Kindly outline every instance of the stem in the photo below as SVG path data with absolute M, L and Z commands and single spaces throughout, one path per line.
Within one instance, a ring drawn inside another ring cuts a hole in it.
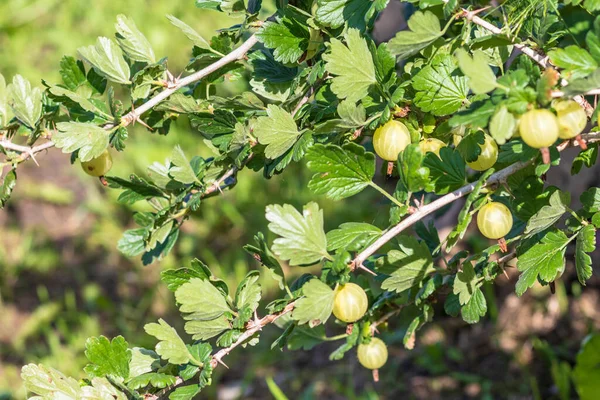
M 243 58 L 247 53 L 258 41 L 256 35 L 252 35 L 239 47 L 228 54 L 216 62 L 188 76 L 177 81 L 177 83 L 161 92 L 143 104 L 122 117 L 121 126 L 126 126 L 137 120 L 144 113 L 168 98 L 172 94 L 180 89 L 193 83 L 216 71 L 226 65 Z
M 378 185 L 371 181 L 368 185 L 375 189 L 399 207 L 404 207 L 404 204 L 403 204 Z

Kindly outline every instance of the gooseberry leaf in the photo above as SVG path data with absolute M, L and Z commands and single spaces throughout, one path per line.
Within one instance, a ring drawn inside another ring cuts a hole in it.
M 104 336 L 88 338 L 85 345 L 85 355 L 90 362 L 84 369 L 86 373 L 92 377 L 102 377 L 106 376 L 117 377 L 125 379 L 129 377 L 130 373 L 129 365 L 132 355 L 127 342 L 122 336 L 117 336 L 110 341 Z
M 471 299 L 475 292 L 481 285 L 471 262 L 465 262 L 462 266 L 462 270 L 457 273 L 453 285 L 453 293 L 459 297 L 459 301 L 461 305 L 466 305 Z
M 9 104 L 14 114 L 19 121 L 28 127 L 33 130 L 42 116 L 43 109 L 42 96 L 42 91 L 38 88 L 32 88 L 30 82 L 18 74 L 13 77 L 12 83 L 7 88 Z M 3 113 L 6 119 L 7 113 L 5 107 Z M 0 121 L 7 125 L 8 120 Z M 4 83 L 4 78 L 1 82 Z
M 571 45 L 564 48 L 558 48 L 547 52 L 551 62 L 558 67 L 563 69 L 567 77 L 572 79 L 583 78 L 595 71 L 598 66 L 598 64 L 588 51 L 577 45 Z
M 459 66 L 464 75 L 469 78 L 468 84 L 474 94 L 485 94 L 497 88 L 496 77 L 489 65 L 489 58 L 482 50 L 475 50 L 472 58 L 465 49 L 458 49 L 455 54 L 458 60 Z
M 329 257 L 327 250 L 327 241 L 323 226 L 323 214 L 316 203 L 311 202 L 304 206 L 302 215 L 290 204 L 278 205 L 269 205 L 266 209 L 266 217 L 269 222 L 269 230 L 282 237 L 275 239 L 272 248 L 273 252 L 284 260 L 289 260 L 290 265 L 307 265 L 315 263 L 325 257 Z
M 200 361 L 194 359 L 187 347 L 174 328 L 162 319 L 159 319 L 158 323 L 150 323 L 145 325 L 144 329 L 149 335 L 153 336 L 159 340 L 155 349 L 157 354 L 158 354 L 165 360 L 172 364 L 179 365 L 187 364 L 189 362 L 193 362 L 197 365 L 199 365 Z
M 309 323 L 310 327 L 326 323 L 332 312 L 335 293 L 329 286 L 317 279 L 311 279 L 302 286 L 302 291 L 303 297 L 297 300 L 296 304 L 292 313 L 292 318 L 302 324 Z
M 347 45 L 344 45 L 340 40 L 333 38 L 330 43 L 330 52 L 322 56 L 326 63 L 326 70 L 335 77 L 332 79 L 331 90 L 341 99 L 346 99 L 352 102 L 356 102 L 361 99 L 367 96 L 369 88 L 377 82 L 374 63 L 369 48 L 365 39 L 361 37 L 359 29 L 349 29 L 344 36 Z
M 516 285 L 516 292 L 519 297 L 537 281 L 538 277 L 545 282 L 552 282 L 564 271 L 565 265 L 565 260 L 564 258 L 567 244 L 573 239 L 568 237 L 561 231 L 547 231 L 541 238 L 534 236 L 527 240 L 521 243 L 517 250 L 517 267 L 521 274 Z
M 427 276 L 435 271 L 432 257 L 426 244 L 411 236 L 402 235 L 398 239 L 398 250 L 390 250 L 385 257 L 379 258 L 376 262 L 376 269 L 380 272 L 390 276 L 382 282 L 381 287 L 383 290 L 394 291 L 398 293 L 419 285 Z
M 78 381 L 70 377 L 66 376 L 60 372 L 52 368 L 41 365 L 29 364 L 23 367 L 21 373 L 21 377 L 24 383 L 25 389 L 29 392 L 39 395 L 42 398 L 60 398 L 71 399 L 82 398 L 81 388 Z
M 265 238 L 263 234 L 260 232 L 254 236 L 255 245 L 249 245 L 244 246 L 244 250 L 251 254 L 252 256 L 270 271 L 273 278 L 278 282 L 280 289 L 284 289 L 286 285 L 284 272 L 281 266 L 269 248 Z
M 145 36 L 139 30 L 133 20 L 124 15 L 118 15 L 115 27 L 117 31 L 116 38 L 121 48 L 130 60 L 152 64 L 156 62 L 156 58 L 151 45 Z
M 127 382 L 127 386 L 132 389 L 135 390 L 145 387 L 149 385 L 155 388 L 164 388 L 173 385 L 176 381 L 177 377 L 175 376 L 162 373 L 154 372 L 149 372 L 137 376 Z
M 462 110 L 454 114 L 449 120 L 449 124 L 451 127 L 455 127 L 464 125 L 469 126 L 475 129 L 487 127 L 489 121 L 496 109 L 496 105 L 489 100 L 487 101 L 479 101 L 471 103 L 468 109 Z
M 596 247 L 596 228 L 592 225 L 585 225 L 580 231 L 577 236 L 575 250 L 575 263 L 578 280 L 584 286 L 586 285 L 586 281 L 592 276 L 592 259 L 588 253 L 595 251 Z
M 176 27 L 180 29 L 185 36 L 196 46 L 203 49 L 210 49 L 211 47 L 209 43 L 198 33 L 190 26 L 184 22 L 177 18 L 172 15 L 166 15 L 167 19 Z
M 4 176 L 2 184 L 0 187 L 0 209 L 4 208 L 4 207 L 10 198 L 13 190 L 16 185 L 17 176 L 16 169 L 12 169 L 7 172 Z
M 428 168 L 430 172 L 429 176 L 431 181 L 435 187 L 435 193 L 440 194 L 445 194 L 464 185 L 466 181 L 466 175 L 465 162 L 458 152 L 453 150 L 448 147 L 442 147 L 439 153 L 439 157 L 433 153 L 429 153 L 425 158 L 423 165 Z
M 596 164 L 596 161 L 598 157 L 598 143 L 593 143 L 589 144 L 587 150 L 581 150 L 579 154 L 574 158 L 571 169 L 571 175 L 575 175 L 579 173 L 584 165 L 588 168 Z
M 461 315 L 464 321 L 468 323 L 473 324 L 479 322 L 480 318 L 486 315 L 487 309 L 487 303 L 484 295 L 480 288 L 476 288 L 469 301 L 465 305 L 461 307 Z
M 185 331 L 195 340 L 199 340 L 204 341 L 212 338 L 222 333 L 227 330 L 232 329 L 232 325 L 226 315 L 222 315 L 212 320 L 190 320 L 185 323 Z
M 294 145 L 301 133 L 298 129 L 292 115 L 280 107 L 273 105 L 269 105 L 267 109 L 268 116 L 258 117 L 254 125 L 254 133 L 261 144 L 266 145 L 265 154 L 266 158 L 274 159 L 282 155 Z
M 160 366 L 160 357 L 154 351 L 143 348 L 137 347 L 131 348 L 131 358 L 129 364 L 129 379 L 152 371 L 158 369 Z
M 427 191 L 433 190 L 430 179 L 430 172 L 428 168 L 423 166 L 425 155 L 422 153 L 418 144 L 411 144 L 404 149 L 398 156 L 397 164 L 399 177 L 404 187 L 407 190 L 414 193 L 424 189 Z
M 250 271 L 239 285 L 236 292 L 235 301 L 235 307 L 239 310 L 246 307 L 253 312 L 258 307 L 261 296 L 261 286 L 258 282 L 261 274 L 257 271 Z
M 600 187 L 591 187 L 581 194 L 580 199 L 584 209 L 588 212 L 593 213 L 600 211 Z
M 100 156 L 109 145 L 109 132 L 103 128 L 93 124 L 78 122 L 61 122 L 56 125 L 57 131 L 53 134 L 52 139 L 56 146 L 61 149 L 63 153 L 70 153 L 78 150 L 78 156 L 80 160 L 84 162 Z
M 186 283 L 180 286 L 175 293 L 175 297 L 179 305 L 180 312 L 188 314 L 184 317 L 189 320 L 200 320 L 202 321 L 214 319 L 224 314 L 233 312 L 229 306 L 225 297 L 222 292 L 213 285 L 209 280 L 198 278 L 192 278 Z
M 348 27 L 364 30 L 367 25 L 367 21 L 370 20 L 376 11 L 381 11 L 386 5 L 389 0 L 382 0 L 370 2 L 366 2 L 362 0 L 317 0 L 318 7 L 316 11 L 316 18 L 318 22 L 324 25 L 335 29 L 347 24 Z
M 306 155 L 308 168 L 316 173 L 309 182 L 308 186 L 315 194 L 323 194 L 334 200 L 339 200 L 357 194 L 372 183 L 372 179 L 375 173 L 375 154 L 366 151 L 364 147 L 350 142 L 342 147 L 331 144 L 326 145 L 316 144 L 309 149 Z
M 390 40 L 388 44 L 390 51 L 401 59 L 405 59 L 415 54 L 431 44 L 437 39 L 443 35 L 445 30 L 442 31 L 438 17 L 432 11 L 416 11 L 409 19 L 407 23 L 409 30 L 403 30 L 397 33 L 395 37 Z
M 552 193 L 549 200 L 549 204 L 544 206 L 528 220 L 524 234 L 527 236 L 531 236 L 543 231 L 552 226 L 564 215 L 570 202 L 570 194 L 559 190 L 557 190 Z
M 454 73 L 456 66 L 453 59 L 450 55 L 441 55 L 434 58 L 431 63 L 422 68 L 413 79 L 412 85 L 416 92 L 414 100 L 416 105 L 424 111 L 433 113 L 433 115 L 440 116 L 451 114 L 457 111 L 467 102 L 468 90 L 467 78 L 464 76 L 459 76 Z
M 517 122 L 514 116 L 508 110 L 506 106 L 502 105 L 494 114 L 490 121 L 489 132 L 492 137 L 500 146 L 512 137 L 517 127 Z
M 286 17 L 276 22 L 269 21 L 264 24 L 256 35 L 259 40 L 268 48 L 273 49 L 273 55 L 276 61 L 286 64 L 295 63 L 304 53 L 308 46 L 310 35 L 307 26 L 299 21 L 292 19 Z
M 95 46 L 91 45 L 86 47 L 79 48 L 78 52 L 81 57 L 92 66 L 97 73 L 102 76 L 113 82 L 123 84 L 130 84 L 130 68 L 123 56 L 122 50 L 111 39 L 104 37 L 99 37 Z
M 381 229 L 368 223 L 350 222 L 340 224 L 339 228 L 327 232 L 326 239 L 327 237 L 328 250 L 333 251 L 340 249 L 345 249 L 348 251 L 357 251 L 367 246 L 377 239 L 382 233 Z

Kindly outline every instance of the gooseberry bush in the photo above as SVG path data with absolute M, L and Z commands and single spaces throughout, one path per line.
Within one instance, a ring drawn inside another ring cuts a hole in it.
M 78 381 L 49 366 L 28 364 L 21 372 L 28 391 L 37 398 L 144 399 L 191 399 L 211 382 L 211 374 L 235 348 L 255 346 L 264 327 L 274 323 L 281 331 L 271 348 L 309 349 L 328 339 L 326 331 L 339 330 L 342 343 L 330 356 L 334 361 L 356 356 L 367 369 L 383 369 L 389 354 L 381 335 L 388 322 L 403 334 L 404 347 L 414 348 L 419 330 L 441 312 L 475 324 L 488 312 L 481 286 L 493 284 L 515 258 L 519 275 L 515 290 L 519 297 L 535 284 L 550 286 L 565 272 L 567 247 L 573 244 L 575 271 L 582 286 L 591 276 L 596 230 L 600 225 L 600 188 L 590 188 L 581 195 L 581 208 L 573 209 L 569 192 L 545 184 L 545 173 L 561 161 L 561 151 L 574 146 L 580 150 L 570 169 L 574 175 L 595 163 L 598 156 L 595 97 L 600 91 L 600 2 L 593 0 L 509 0 L 494 6 L 459 0 L 410 0 L 408 27 L 386 43 L 376 44 L 370 35 L 375 21 L 389 0 L 278 0 L 273 4 L 256 0 L 196 0 L 197 12 L 209 10 L 244 16 L 242 23 L 220 30 L 209 41 L 180 19 L 167 17 L 191 43 L 191 59 L 184 72 L 169 71 L 167 60 L 156 56 L 148 39 L 129 17 L 117 16 L 116 33 L 61 59 L 59 83 L 44 81 L 39 89 L 17 74 L 8 86 L 0 75 L 0 144 L 3 172 L 0 201 L 4 207 L 18 181 L 18 169 L 24 161 L 44 164 L 43 154 L 55 146 L 111 190 L 120 190 L 120 204 L 149 203 L 154 211 L 134 214 L 139 227 L 124 232 L 116 247 L 126 256 L 141 257 L 145 265 L 161 259 L 176 246 L 181 226 L 213 196 L 234 188 L 239 169 L 261 172 L 267 180 L 297 162 L 314 173 L 308 184 L 316 198 L 299 210 L 288 204 L 269 205 L 265 215 L 275 239 L 271 244 L 260 231 L 244 249 L 266 269 L 251 271 L 237 288 L 230 288 L 200 260 L 161 274 L 162 281 L 174 294 L 189 342 L 165 320 L 147 323 L 144 330 L 158 340 L 155 349 L 136 348 L 123 338 L 92 337 L 86 342 L 86 379 Z M 112 156 L 126 150 L 130 126 L 137 122 L 153 134 L 168 135 L 171 122 L 184 115 L 215 155 L 204 159 L 175 146 L 169 159 L 149 165 L 145 176 L 111 176 Z M 385 227 L 349 220 L 326 233 L 319 198 L 350 202 L 358 192 L 374 189 L 381 194 L 390 218 Z M 492 239 L 483 251 L 454 250 L 476 214 L 480 235 Z M 439 238 L 434 216 L 459 199 L 464 205 L 448 236 Z M 270 274 L 282 290 L 274 301 L 261 302 L 260 271 Z M 232 79 L 245 80 L 247 90 L 225 99 L 214 89 Z M 283 273 L 282 262 L 299 271 L 308 266 L 314 267 L 291 283 Z M 396 183 L 391 193 L 374 182 L 376 177 Z

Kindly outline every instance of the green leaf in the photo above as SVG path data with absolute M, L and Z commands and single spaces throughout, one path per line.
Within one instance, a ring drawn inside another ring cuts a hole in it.
M 598 68 L 598 64 L 590 54 L 584 49 L 576 45 L 572 45 L 562 49 L 560 48 L 549 51 L 548 56 L 553 64 L 565 70 L 567 79 L 571 78 L 572 79 L 582 78 L 592 73 Z
M 489 64 L 489 57 L 480 50 L 475 50 L 473 53 L 473 57 L 471 58 L 466 50 L 462 49 L 458 49 L 455 54 L 458 60 L 459 66 L 464 75 L 469 78 L 469 86 L 474 94 L 485 94 L 497 88 L 496 77 Z
M 588 253 L 595 251 L 596 247 L 596 231 L 593 225 L 585 225 L 577 235 L 576 243 L 575 258 L 576 270 L 579 282 L 584 286 L 586 285 L 586 281 L 591 278 L 593 272 L 592 267 L 592 259 Z
M 600 211 L 600 187 L 591 187 L 581 194 L 580 199 L 584 209 L 588 212 L 593 213 Z
M 115 25 L 117 32 L 116 38 L 121 48 L 129 58 L 131 60 L 152 64 L 156 62 L 155 54 L 150 44 L 147 39 L 138 29 L 134 21 L 123 14 L 117 16 L 117 21 Z
M 491 119 L 489 129 L 490 134 L 499 145 L 503 144 L 512 137 L 514 133 L 517 128 L 517 122 L 514 116 L 513 116 L 504 105 L 499 108 Z
M 487 127 L 488 122 L 496 110 L 496 105 L 489 100 L 487 101 L 472 102 L 468 109 L 460 111 L 452 116 L 449 120 L 449 125 L 452 127 L 462 126 L 463 125 L 472 127 L 474 129 Z
M 175 384 L 177 377 L 169 375 L 163 373 L 151 372 L 149 373 L 142 374 L 130 380 L 127 384 L 128 387 L 134 390 L 140 389 L 150 385 L 155 388 L 164 388 L 171 385 Z
M 159 340 L 156 346 L 156 353 L 160 355 L 165 360 L 173 364 L 178 365 L 186 364 L 191 361 L 197 362 L 188 351 L 188 349 L 183 341 L 177 333 L 176 330 L 163 320 L 159 319 L 158 323 L 150 323 L 145 325 L 144 329 L 149 335 L 153 336 Z
M 130 84 L 130 69 L 123 56 L 121 49 L 111 40 L 105 37 L 99 37 L 95 46 L 90 46 L 79 48 L 78 51 L 79 55 L 92 66 L 97 73 L 111 81 L 122 84 Z
M 316 18 L 319 23 L 335 29 L 345 25 L 346 23 L 349 27 L 363 30 L 366 28 L 367 21 L 374 11 L 380 11 L 383 7 L 379 6 L 376 2 L 369 2 L 361 0 L 317 0 L 318 7 L 316 11 Z
M 429 191 L 433 190 L 430 183 L 430 170 L 422 165 L 426 155 L 422 153 L 418 144 L 412 144 L 408 146 L 399 154 L 397 162 L 399 178 L 406 190 L 414 193 L 424 189 Z
M 286 64 L 296 63 L 304 53 L 308 45 L 310 35 L 307 26 L 294 19 L 285 18 L 276 22 L 266 21 L 256 35 L 259 40 L 268 48 L 273 49 L 273 55 L 276 61 Z
M 166 15 L 167 19 L 175 26 L 180 29 L 189 40 L 191 40 L 194 45 L 198 47 L 203 49 L 207 49 L 207 50 L 211 48 L 210 44 L 199 34 L 191 27 L 184 22 L 180 20 L 172 15 Z
M 600 88 L 600 67 L 588 76 L 584 78 L 570 80 L 569 84 L 563 88 L 563 92 L 564 92 L 566 96 L 574 96 L 580 94 L 584 94 L 590 90 Z
M 9 109 L 8 92 L 4 76 L 0 72 L 0 127 L 7 125 L 12 118 L 11 114 L 9 114 Z
M 284 273 L 280 264 L 270 250 L 263 234 L 260 232 L 254 236 L 255 246 L 249 244 L 244 246 L 244 250 L 251 254 L 254 258 L 267 268 L 270 270 L 272 276 L 278 283 L 281 290 L 283 290 L 286 286 Z
M 438 17 L 430 11 L 416 11 L 407 22 L 409 30 L 405 30 L 398 32 L 394 38 L 390 40 L 388 44 L 390 51 L 401 59 L 405 59 L 415 54 L 429 45 L 444 34 L 445 30 L 442 31 Z
M 212 320 L 226 313 L 233 313 L 228 305 L 225 297 L 211 282 L 205 279 L 193 278 L 190 281 L 182 285 L 176 290 L 175 295 L 176 299 L 179 304 L 179 308 L 182 313 L 189 313 L 184 318 L 188 320 Z
M 229 14 L 234 14 L 246 11 L 245 10 L 244 0 L 195 0 L 196 7 L 203 9 L 207 9 L 225 12 Z
M 549 204 L 544 206 L 528 220 L 524 234 L 528 236 L 534 235 L 541 232 L 554 225 L 565 213 L 570 202 L 570 197 L 569 193 L 563 192 L 556 190 L 550 197 Z
M 390 276 L 384 280 L 381 286 L 382 290 L 394 291 L 398 293 L 417 286 L 430 274 L 435 271 L 433 263 L 432 257 L 427 246 L 424 242 L 419 242 L 415 237 L 402 235 L 398 239 L 399 250 L 392 250 L 388 252 L 386 257 L 380 258 L 376 261 L 376 270 Z
M 8 171 L 4 177 L 2 185 L 0 187 L 0 209 L 3 209 L 6 204 L 10 198 L 13 190 L 16 185 L 17 176 L 16 169 L 12 169 Z
M 117 249 L 127 257 L 134 257 L 141 254 L 145 251 L 145 241 L 148 234 L 148 229 L 144 228 L 139 228 L 135 229 L 132 229 L 125 231 L 120 239 L 117 244 Z
M 32 89 L 30 82 L 20 75 L 15 75 L 13 78 L 12 84 L 7 87 L 9 103 L 14 114 L 19 121 L 33 130 L 37 124 L 42 115 L 42 91 L 37 87 Z
M 81 397 L 81 389 L 77 380 L 66 376 L 60 372 L 52 368 L 41 365 L 29 364 L 23 367 L 21 373 L 21 378 L 27 391 L 40 396 L 38 399 L 57 399 L 61 398 L 68 399 L 76 399 Z
M 332 79 L 331 90 L 341 99 L 346 99 L 352 102 L 356 102 L 367 96 L 370 87 L 377 82 L 373 58 L 369 50 L 366 40 L 362 38 L 359 31 L 355 29 L 349 29 L 344 36 L 347 46 L 337 39 L 331 39 L 330 46 L 330 52 L 322 56 L 326 63 L 326 68 L 329 73 L 336 76 Z
M 175 180 L 181 183 L 185 184 L 200 183 L 193 169 L 183 151 L 178 144 L 173 150 L 171 157 L 171 162 L 173 165 L 169 171 L 169 175 Z
M 280 156 L 292 147 L 300 135 L 294 119 L 290 113 L 275 105 L 269 105 L 267 109 L 268 116 L 258 117 L 254 125 L 254 133 L 261 144 L 266 145 L 265 154 L 266 158 L 274 159 Z
M 457 273 L 454 280 L 453 293 L 459 297 L 459 301 L 461 305 L 467 304 L 471 299 L 471 298 L 481 285 L 474 269 L 473 265 L 469 262 L 465 262 L 462 266 L 462 270 Z
M 296 304 L 292 313 L 292 318 L 300 324 L 304 324 L 308 322 L 311 327 L 325 323 L 332 313 L 335 293 L 328 285 L 315 278 L 310 280 L 302 286 L 303 297 L 296 301 Z
M 275 239 L 272 248 L 274 253 L 284 260 L 289 260 L 290 265 L 300 265 L 313 264 L 325 257 L 329 257 L 327 250 L 327 241 L 323 226 L 323 214 L 316 203 L 311 202 L 303 207 L 303 214 L 299 213 L 294 207 L 288 204 L 282 205 L 269 205 L 266 209 L 266 217 L 269 222 L 269 230 L 282 237 Z
M 480 177 L 472 191 L 467 198 L 464 205 L 459 214 L 457 224 L 447 236 L 446 251 L 450 251 L 456 244 L 459 240 L 463 238 L 472 219 L 473 214 L 471 211 L 471 207 L 480 196 L 482 190 L 485 185 L 487 180 L 495 170 L 489 169 Z M 460 303 L 464 305 L 464 302 Z
M 594 400 L 600 390 L 600 370 L 598 366 L 600 363 L 600 334 L 593 334 L 584 339 L 581 349 L 577 355 L 575 368 L 573 370 L 572 375 L 576 388 L 581 400 Z
M 480 318 L 486 315 L 487 309 L 487 305 L 485 297 L 482 292 L 480 288 L 477 288 L 466 305 L 461 308 L 461 314 L 464 321 L 468 323 L 473 324 L 479 322 Z
M 60 62 L 60 68 L 59 72 L 65 85 L 69 90 L 74 91 L 79 87 L 87 82 L 85 71 L 84 67 L 82 62 L 77 60 L 73 57 L 69 56 L 63 56 Z
M 192 384 L 190 385 L 182 386 L 177 388 L 169 394 L 169 400 L 192 400 L 200 391 L 200 385 L 196 384 Z
M 363 146 L 349 143 L 342 147 L 331 144 L 326 145 L 316 144 L 309 149 L 306 157 L 308 161 L 307 167 L 315 173 L 307 186 L 316 194 L 323 194 L 334 200 L 339 200 L 357 194 L 372 183 L 372 179 L 375 173 L 375 158 L 374 154 L 366 151 Z
M 260 275 L 258 271 L 250 271 L 239 285 L 236 293 L 235 302 L 235 306 L 238 310 L 247 307 L 253 312 L 258 307 L 261 296 L 261 286 L 258 282 Z
M 108 176 L 106 179 L 111 188 L 119 188 L 126 189 L 119 195 L 118 202 L 121 204 L 126 204 L 130 205 L 135 203 L 138 201 L 155 197 L 163 197 L 165 196 L 160 188 L 153 184 L 133 174 L 128 178 L 131 180 L 127 180 L 117 177 Z
M 150 372 L 159 368 L 160 366 L 160 358 L 154 351 L 143 348 L 135 347 L 131 349 L 131 359 L 129 363 L 129 378 L 131 378 Z
M 348 222 L 340 225 L 339 228 L 327 232 L 326 239 L 327 237 L 328 250 L 333 251 L 340 249 L 345 249 L 348 251 L 358 251 L 374 242 L 382 233 L 381 229 L 368 223 Z
M 444 147 L 440 149 L 439 157 L 433 153 L 429 153 L 425 158 L 423 165 L 430 169 L 430 178 L 435 187 L 435 194 L 445 194 L 458 188 L 464 185 L 466 181 L 466 177 L 465 162 L 458 152 L 453 150 L 448 147 Z
M 437 116 L 442 116 L 454 113 L 460 109 L 467 100 L 468 91 L 467 78 L 463 76 L 458 76 L 453 72 L 456 68 L 453 57 L 449 55 L 436 56 L 431 63 L 426 66 L 413 78 L 412 85 L 417 92 L 414 99 L 416 105 L 424 111 L 429 112 Z
M 104 336 L 88 338 L 85 345 L 85 355 L 90 362 L 84 369 L 86 373 L 92 377 L 103 377 L 108 375 L 113 377 L 128 378 L 130 373 L 129 364 L 132 356 L 131 352 L 128 348 L 128 344 L 122 336 L 117 336 L 110 341 Z
M 61 149 L 63 153 L 70 153 L 79 150 L 78 156 L 81 161 L 89 161 L 101 155 L 109 144 L 109 132 L 103 128 L 93 124 L 78 122 L 61 122 L 57 124 L 57 131 L 53 134 L 52 139 L 56 146 Z
M 232 327 L 228 319 L 225 315 L 224 315 L 212 320 L 192 320 L 185 323 L 185 331 L 192 336 L 193 340 L 207 340 L 216 336 L 227 330 L 231 329 Z
M 571 169 L 571 175 L 575 175 L 579 173 L 584 165 L 589 168 L 596 164 L 597 159 L 599 150 L 598 143 L 591 143 L 593 144 L 588 144 L 588 148 L 585 150 L 581 150 L 579 154 L 574 158 Z
M 80 94 L 58 86 L 51 86 L 48 90 L 51 94 L 60 97 L 64 96 L 76 103 L 82 108 L 86 111 L 93 113 L 98 116 L 107 120 L 112 119 L 106 112 L 95 104 L 89 99 L 80 95 Z
M 585 0 L 583 4 L 585 8 L 585 9 L 591 13 L 596 12 L 600 10 L 600 0 Z
M 520 245 L 517 250 L 517 267 L 521 274 L 516 285 L 516 292 L 519 297 L 535 283 L 538 277 L 545 282 L 552 282 L 564 271 L 565 265 L 565 260 L 564 258 L 567 244 L 572 240 L 561 231 L 548 231 L 539 241 L 536 235 Z

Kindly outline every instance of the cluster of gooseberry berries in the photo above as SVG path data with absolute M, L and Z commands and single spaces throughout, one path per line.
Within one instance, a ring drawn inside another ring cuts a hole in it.
M 368 308 L 368 298 L 365 292 L 359 285 L 352 283 L 347 283 L 336 287 L 334 298 L 333 314 L 340 321 L 351 324 L 361 319 L 365 314 Z M 377 370 L 386 363 L 388 355 L 387 348 L 384 342 L 380 339 L 374 337 L 370 337 L 368 342 L 359 344 L 357 350 L 358 360 L 363 367 L 373 370 L 375 380 L 377 380 Z
M 515 130 L 512 137 L 520 137 L 529 147 L 540 149 L 544 163 L 549 163 L 549 154 L 548 147 L 553 145 L 559 138 L 565 140 L 576 138 L 581 148 L 586 149 L 585 141 L 581 140 L 581 135 L 588 121 L 585 110 L 576 102 L 572 100 L 557 100 L 551 104 L 556 113 L 546 109 L 532 109 L 520 116 Z M 397 159 L 399 154 L 411 143 L 411 137 L 408 129 L 402 122 L 395 120 L 390 120 L 375 131 L 373 138 L 374 149 L 378 156 L 388 162 L 388 175 L 392 174 L 393 164 Z M 512 228 L 512 216 L 510 211 L 504 204 L 497 202 L 489 202 L 480 209 L 477 218 L 477 224 L 482 235 L 488 238 L 498 240 L 502 250 L 506 252 L 506 243 L 503 238 Z M 476 171 L 484 171 L 492 167 L 498 159 L 498 146 L 495 140 L 489 135 L 485 134 L 483 143 L 479 144 L 480 153 L 475 161 L 467 162 L 468 167 Z M 419 147 L 422 153 L 432 152 L 439 156 L 441 148 L 447 146 L 444 142 L 435 138 L 425 138 L 420 140 Z M 464 133 L 464 127 L 457 127 L 457 133 L 453 137 L 454 146 L 458 145 Z

